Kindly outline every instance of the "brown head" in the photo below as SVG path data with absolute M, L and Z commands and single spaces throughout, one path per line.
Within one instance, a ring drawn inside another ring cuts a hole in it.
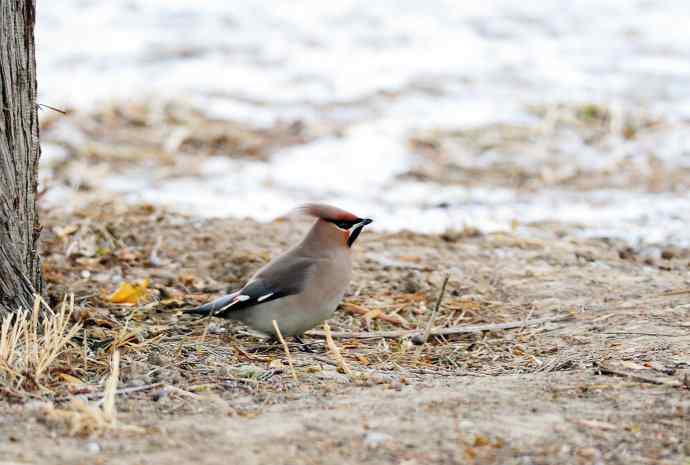
M 317 218 L 317 220 L 308 237 L 309 238 L 325 244 L 321 245 L 337 245 L 351 247 L 364 227 L 374 221 L 372 219 L 359 217 L 349 212 L 336 207 L 324 204 L 310 203 L 301 206 L 294 210 L 296 213 L 308 215 Z

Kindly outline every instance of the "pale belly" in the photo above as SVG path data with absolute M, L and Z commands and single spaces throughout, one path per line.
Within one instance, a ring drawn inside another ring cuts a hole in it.
M 290 296 L 265 303 L 247 309 L 229 313 L 227 317 L 244 323 L 251 328 L 267 335 L 276 336 L 272 320 L 276 321 L 283 336 L 294 336 L 303 334 L 304 332 L 317 326 L 332 316 L 343 297 L 344 291 L 317 304 L 305 305 L 298 296 Z

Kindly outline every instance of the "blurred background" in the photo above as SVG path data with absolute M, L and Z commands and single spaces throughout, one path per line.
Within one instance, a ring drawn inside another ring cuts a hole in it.
M 65 110 L 65 115 L 42 107 L 41 201 L 44 208 L 74 208 L 91 201 L 115 198 L 130 202 L 145 202 L 200 216 L 234 216 L 268 220 L 307 200 L 325 200 L 375 218 L 378 230 L 410 230 L 435 233 L 472 227 L 484 232 L 504 230 L 624 239 L 634 244 L 688 243 L 690 214 L 690 85 L 690 6 L 686 0 L 458 1 L 353 0 L 296 2 L 204 0 L 64 0 L 38 4 L 37 39 L 39 102 Z

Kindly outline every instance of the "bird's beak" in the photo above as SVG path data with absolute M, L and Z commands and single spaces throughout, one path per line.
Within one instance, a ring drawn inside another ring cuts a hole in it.
M 373 222 L 373 220 L 368 218 L 359 218 L 357 223 L 353 228 L 348 238 L 347 243 L 350 248 L 358 237 L 364 226 L 365 226 Z

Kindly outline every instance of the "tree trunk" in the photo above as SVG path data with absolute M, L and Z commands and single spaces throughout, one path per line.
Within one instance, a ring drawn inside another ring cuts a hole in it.
M 36 75 L 34 38 L 35 0 L 0 0 L 0 318 L 3 312 L 32 307 L 35 294 L 42 292 L 43 286 L 38 249 L 40 230 L 37 212 L 37 172 L 40 153 L 39 134 L 36 100 Z

